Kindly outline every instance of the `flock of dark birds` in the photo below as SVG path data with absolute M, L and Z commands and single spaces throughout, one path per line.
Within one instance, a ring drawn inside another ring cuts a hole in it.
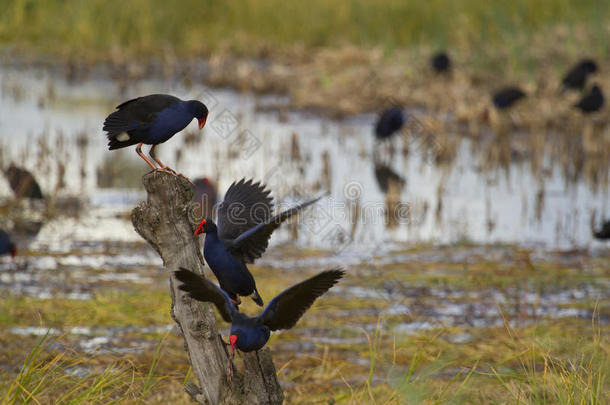
M 562 79 L 561 92 L 570 91 L 578 91 L 582 93 L 582 98 L 573 106 L 585 114 L 589 114 L 599 111 L 604 106 L 605 100 L 601 87 L 595 83 L 587 90 L 587 82 L 590 76 L 598 71 L 598 66 L 596 62 L 590 59 L 582 59 L 569 70 Z M 398 133 L 405 123 L 407 119 L 404 114 L 403 108 L 398 106 L 392 106 L 382 111 L 378 118 L 375 128 L 375 134 L 378 139 L 386 139 Z M 527 97 L 527 92 L 516 86 L 507 86 L 496 90 L 491 96 L 491 103 L 499 110 L 506 110 L 514 106 L 521 100 Z M 430 64 L 432 70 L 439 75 L 448 74 L 452 71 L 452 64 L 449 55 L 445 52 L 438 52 L 431 57 Z
M 261 183 L 243 179 L 232 184 L 226 192 L 223 202 L 218 206 L 216 223 L 209 215 L 216 200 L 216 189 L 208 178 L 195 181 L 195 201 L 207 199 L 207 205 L 195 214 L 202 218 L 194 232 L 195 239 L 202 233 L 206 235 L 203 250 L 205 260 L 219 282 L 219 287 L 195 272 L 182 268 L 172 273 L 180 283 L 179 288 L 195 300 L 214 304 L 225 321 L 231 323 L 230 341 L 232 358 L 236 348 L 245 352 L 261 349 L 265 345 L 274 330 L 292 328 L 311 305 L 343 277 L 344 271 L 340 269 L 326 270 L 289 288 L 271 300 L 262 313 L 254 318 L 240 312 L 241 297 L 249 296 L 258 306 L 263 306 L 263 300 L 257 289 L 255 281 L 247 266 L 263 255 L 273 232 L 284 222 L 305 208 L 317 202 L 319 198 L 309 200 L 273 216 L 274 204 L 269 190 Z M 105 120 L 103 126 L 110 150 L 136 145 L 136 153 L 155 171 L 177 176 L 182 176 L 161 162 L 155 154 L 155 148 L 185 128 L 193 119 L 197 119 L 199 128 L 203 130 L 208 114 L 207 106 L 196 100 L 185 101 L 170 95 L 154 94 L 129 100 L 119 105 Z M 392 107 L 383 112 L 376 123 L 375 134 L 377 138 L 388 138 L 398 132 L 407 121 L 401 107 Z M 583 60 L 567 73 L 562 82 L 563 89 L 584 90 L 589 75 L 597 71 L 597 64 L 591 60 Z M 18 195 L 34 198 L 43 198 L 36 181 L 23 180 L 30 174 L 12 166 L 9 170 L 14 181 L 9 182 Z M 492 101 L 497 109 L 507 109 L 527 95 L 517 87 L 504 88 L 493 94 Z M 600 86 L 594 85 L 575 106 L 585 114 L 597 111 L 605 104 Z M 440 75 L 451 71 L 451 60 L 445 52 L 432 56 L 431 67 Z M 17 254 L 17 248 L 5 231 L 0 230 L 0 254 Z M 606 222 L 595 236 L 600 239 L 610 239 L 610 222 Z M 141 149 L 144 144 L 151 145 L 149 155 L 152 161 L 145 156 Z
M 569 91 L 570 90 L 583 92 L 581 99 L 573 106 L 585 114 L 590 114 L 599 111 L 603 106 L 605 102 L 601 88 L 597 84 L 593 84 L 587 92 L 586 86 L 588 78 L 598 70 L 597 64 L 592 59 L 582 59 L 568 71 L 562 79 L 561 92 Z M 509 108 L 516 104 L 520 100 L 527 96 L 526 92 L 517 87 L 510 86 L 500 89 L 493 94 L 492 101 L 495 107 L 501 110 Z

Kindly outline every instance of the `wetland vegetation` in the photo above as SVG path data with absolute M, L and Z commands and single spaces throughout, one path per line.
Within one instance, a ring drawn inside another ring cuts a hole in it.
M 266 256 L 251 267 L 262 297 L 270 297 L 324 268 L 341 265 L 349 271 L 345 279 L 315 304 L 295 329 L 273 334 L 269 343 L 287 404 L 401 404 L 480 403 L 507 404 L 605 404 L 610 402 L 610 250 L 608 243 L 594 240 L 592 233 L 609 214 L 610 122 L 607 107 L 589 117 L 573 109 L 579 93 L 558 94 L 563 73 L 580 57 L 593 57 L 601 66 L 593 81 L 610 90 L 610 3 L 600 0 L 483 2 L 471 0 L 399 1 L 185 1 L 172 8 L 157 0 L 121 2 L 102 1 L 0 0 L 0 170 L 16 164 L 31 170 L 45 195 L 45 202 L 16 199 L 0 175 L 0 228 L 10 229 L 19 246 L 18 258 L 0 257 L 0 404 L 93 403 L 191 403 L 183 387 L 192 376 L 182 339 L 171 317 L 167 274 L 158 256 L 134 233 L 128 214 L 142 198 L 141 175 L 147 171 L 132 151 L 107 152 L 101 128 L 102 119 L 120 101 L 134 95 L 162 92 L 202 99 L 210 109 L 210 121 L 202 136 L 190 127 L 160 148 L 161 155 L 190 177 L 207 176 L 222 187 L 244 176 L 265 180 L 280 203 L 288 204 L 301 197 L 328 194 L 312 215 L 278 232 Z M 377 151 L 373 144 L 374 114 L 391 105 L 404 105 L 412 126 Z M 491 94 L 498 86 L 519 83 L 529 96 L 507 114 L 491 109 Z M 429 55 L 446 48 L 455 64 L 451 75 L 440 77 L 429 69 Z M 261 146 L 245 155 L 237 134 L 252 134 Z M 213 121 L 228 112 L 236 127 L 222 134 Z M 259 310 L 246 299 L 242 308 L 249 314 Z M 402 212 L 391 222 L 389 212 Z

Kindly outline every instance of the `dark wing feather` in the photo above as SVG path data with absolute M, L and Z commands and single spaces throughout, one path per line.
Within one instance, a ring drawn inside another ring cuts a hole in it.
M 170 95 L 160 94 L 151 95 L 140 97 L 129 100 L 117 106 L 115 111 L 108 116 L 104 121 L 103 130 L 112 135 L 116 135 L 120 133 L 144 128 L 152 124 L 157 114 L 164 109 L 176 103 L 182 101 L 178 98 Z
M 229 247 L 233 240 L 246 231 L 252 228 L 258 224 L 267 220 L 271 217 L 271 212 L 273 208 L 273 199 L 269 196 L 270 192 L 265 186 L 259 182 L 255 183 L 251 180 L 242 179 L 232 184 L 227 191 L 223 201 L 218 208 L 218 219 L 217 224 L 219 237 L 224 240 Z
M 258 224 L 240 235 L 230 244 L 229 248 L 235 257 L 246 263 L 251 263 L 256 259 L 262 256 L 268 245 L 268 242 L 274 230 L 278 228 L 282 223 L 304 208 L 317 202 L 321 197 L 300 204 L 278 214 L 266 221 Z
M 274 298 L 268 305 L 262 314 L 257 318 L 258 322 L 267 326 L 272 330 L 285 329 L 292 328 L 306 311 L 311 307 L 315 300 L 326 292 L 342 278 L 345 273 L 342 269 L 325 270 L 317 275 L 306 280 L 289 288 Z
M 211 302 L 216 306 L 221 316 L 226 322 L 231 323 L 234 315 L 237 311 L 231 301 L 230 297 L 222 290 L 214 284 L 203 277 L 191 271 L 181 267 L 180 270 L 174 272 L 175 277 L 182 283 L 178 288 L 183 291 L 187 292 L 190 297 L 196 300 L 204 302 Z

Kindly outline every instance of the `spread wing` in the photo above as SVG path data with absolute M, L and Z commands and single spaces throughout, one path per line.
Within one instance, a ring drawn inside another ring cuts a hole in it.
M 227 246 L 231 246 L 232 242 L 243 233 L 257 225 L 269 219 L 273 208 L 273 199 L 269 196 L 270 192 L 265 186 L 259 182 L 255 183 L 251 180 L 242 179 L 232 184 L 227 191 L 224 199 L 218 208 L 218 217 L 217 224 L 219 237 L 224 240 Z
M 191 271 L 181 267 L 180 270 L 174 272 L 175 277 L 182 283 L 178 288 L 183 291 L 187 292 L 190 297 L 196 300 L 204 302 L 211 302 L 216 306 L 221 316 L 226 322 L 231 323 L 234 315 L 237 311 L 226 292 L 219 288 L 214 284 L 203 277 Z
M 308 206 L 313 204 L 318 201 L 321 197 L 308 201 L 293 207 L 265 221 L 260 223 L 246 231 L 233 240 L 229 248 L 235 257 L 246 263 L 251 263 L 262 255 L 268 246 L 268 242 L 274 230 L 278 228 L 283 222 Z
M 272 330 L 285 329 L 292 328 L 302 316 L 311 306 L 315 300 L 326 292 L 342 278 L 345 273 L 342 269 L 338 269 L 327 270 L 287 289 L 273 299 L 268 305 L 264 311 L 257 319 L 258 322 L 267 326 Z

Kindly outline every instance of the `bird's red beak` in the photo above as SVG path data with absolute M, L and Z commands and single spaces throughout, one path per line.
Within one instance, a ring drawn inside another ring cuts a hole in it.
M 237 336 L 235 335 L 230 335 L 229 342 L 230 340 L 231 348 L 231 357 L 233 357 L 234 356 L 235 348 L 237 340 Z
M 201 234 L 202 233 L 204 233 L 204 226 L 206 222 L 205 218 L 204 220 L 202 220 L 196 229 L 194 233 L 194 235 L 195 237 Z
M 203 129 L 204 126 L 206 122 L 207 118 L 202 118 L 204 119 L 198 119 L 199 127 L 200 130 Z
M 14 258 L 17 254 L 17 248 L 13 248 L 11 251 L 11 257 Z

